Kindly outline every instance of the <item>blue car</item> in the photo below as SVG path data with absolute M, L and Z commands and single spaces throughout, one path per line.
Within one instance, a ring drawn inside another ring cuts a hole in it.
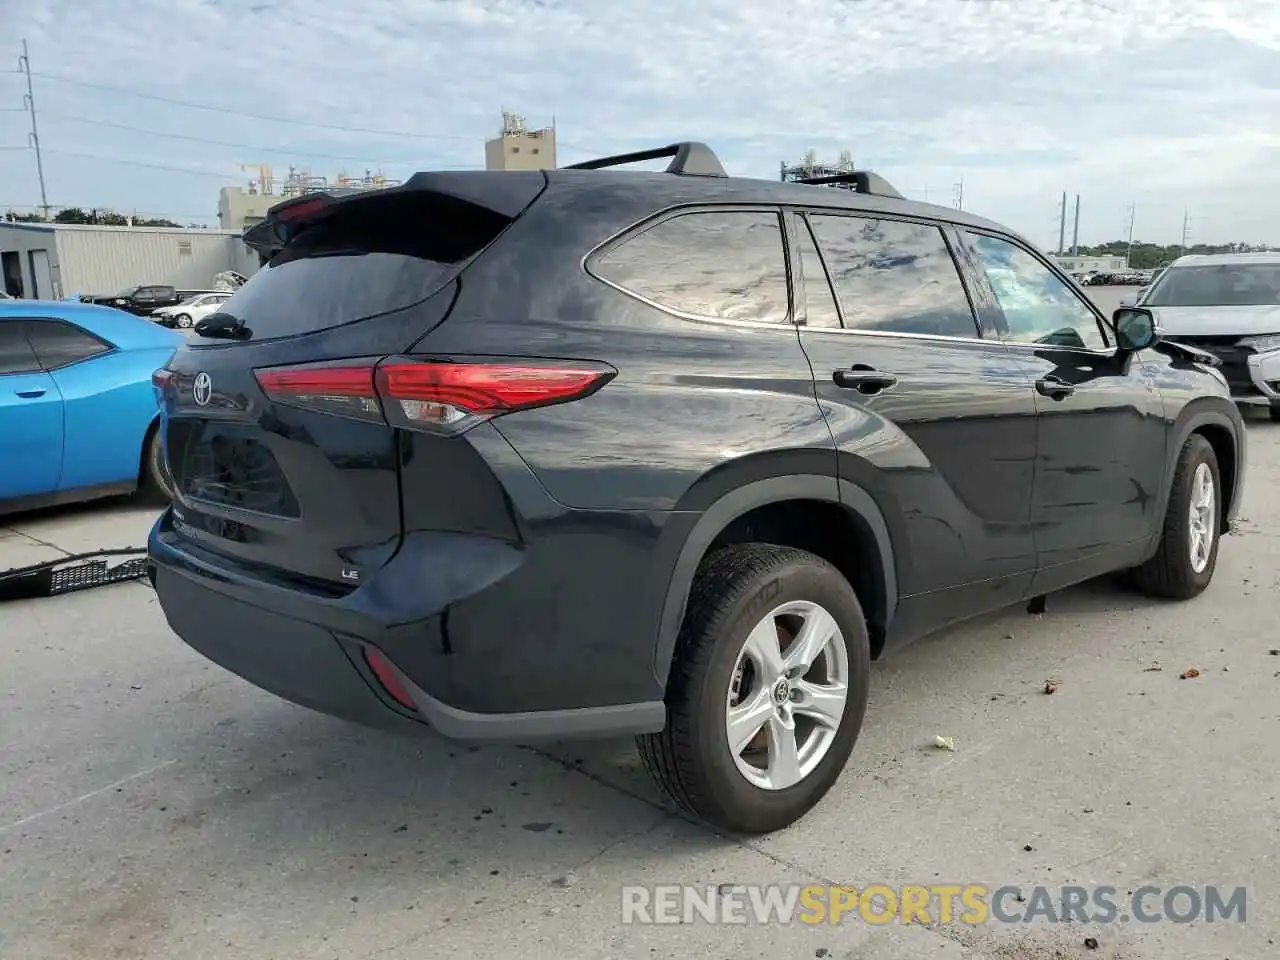
M 80 303 L 5 299 L 0 302 L 0 514 L 142 490 L 160 499 L 170 492 L 157 429 L 158 407 L 150 376 L 168 361 L 183 335 L 122 311 Z

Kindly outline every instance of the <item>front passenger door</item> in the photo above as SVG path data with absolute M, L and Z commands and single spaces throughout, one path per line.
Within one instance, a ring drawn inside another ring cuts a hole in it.
M 1032 591 L 1047 592 L 1140 558 L 1145 543 L 1158 529 L 1156 507 L 1165 472 L 1165 429 L 1161 395 L 1141 355 L 1118 360 L 1108 326 L 1099 313 L 1038 255 L 1011 238 L 970 230 L 963 235 L 971 263 L 990 286 L 998 305 L 999 334 L 1024 367 L 1037 404 L 1038 443 L 1031 512 L 1039 569 Z

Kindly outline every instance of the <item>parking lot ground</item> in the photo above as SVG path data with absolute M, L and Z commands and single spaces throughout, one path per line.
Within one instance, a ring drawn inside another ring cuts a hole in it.
M 812 814 L 782 833 L 750 840 L 722 837 L 675 815 L 660 802 L 629 741 L 530 748 L 466 748 L 427 735 L 414 739 L 367 731 L 282 702 L 201 659 L 170 634 L 150 588 L 138 582 L 0 606 L 0 957 L 27 960 L 222 958 L 537 958 L 662 957 L 1043 960 L 1092 956 L 1133 960 L 1249 960 L 1280 956 L 1280 815 L 1280 663 L 1275 594 L 1280 577 L 1280 425 L 1254 421 L 1244 517 L 1223 543 L 1215 582 L 1201 598 L 1186 604 L 1150 602 L 1103 581 L 1051 596 L 1042 618 L 1015 608 L 924 640 L 875 665 L 867 724 L 843 777 Z M 1124 894 L 1143 885 L 1248 887 L 1247 922 L 881 926 L 853 918 L 834 926 L 640 926 L 621 923 L 624 884 L 1014 884 L 1022 887 L 1105 884 Z M 0 570 L 93 548 L 140 545 L 155 513 L 125 502 L 0 520 Z M 937 735 L 955 737 L 955 753 L 932 747 Z

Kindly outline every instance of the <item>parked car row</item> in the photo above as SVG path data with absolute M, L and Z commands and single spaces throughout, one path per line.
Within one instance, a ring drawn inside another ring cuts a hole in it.
M 224 303 L 247 281 L 244 276 L 233 271 L 225 271 L 215 276 L 213 288 L 200 290 L 180 289 L 167 284 L 133 285 L 111 295 L 82 295 L 77 298 L 82 302 L 112 307 L 139 316 L 148 317 L 166 327 L 191 328 L 204 317 L 216 311 L 217 307 Z
M 1117 272 L 1090 272 L 1073 275 L 1082 286 L 1121 286 L 1141 285 L 1149 283 L 1152 275 L 1150 271 L 1129 270 Z

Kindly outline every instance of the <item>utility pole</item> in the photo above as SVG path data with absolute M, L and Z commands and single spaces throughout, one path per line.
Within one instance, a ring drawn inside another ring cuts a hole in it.
M 1180 254 L 1185 254 L 1187 250 L 1187 246 L 1189 234 L 1190 222 L 1189 211 L 1184 210 L 1184 215 L 1180 247 Z
M 1057 252 L 1060 256 L 1065 254 L 1065 230 L 1067 211 L 1067 192 L 1063 191 L 1061 200 L 1060 211 L 1060 221 L 1059 242 L 1057 248 Z
M 1136 203 L 1131 203 L 1128 207 L 1128 234 L 1126 252 L 1126 269 L 1129 269 L 1131 264 L 1131 254 L 1133 242 L 1134 226 L 1136 215 Z
M 31 73 L 27 45 L 25 38 L 22 42 L 23 52 L 19 59 L 19 71 L 25 74 L 27 90 L 24 99 L 24 105 L 31 118 L 31 128 L 29 139 L 35 153 L 41 197 L 41 205 L 44 217 L 48 219 L 49 213 L 39 137 L 38 132 L 36 108 L 34 102 Z
M 1073 233 L 1072 256 L 1078 256 L 1078 251 L 1079 245 L 1078 241 L 1079 233 L 1080 207 L 1080 195 L 1076 193 L 1075 202 L 1074 224 Z
M 963 210 L 963 196 L 964 188 L 963 179 L 954 185 L 954 207 L 958 210 Z

